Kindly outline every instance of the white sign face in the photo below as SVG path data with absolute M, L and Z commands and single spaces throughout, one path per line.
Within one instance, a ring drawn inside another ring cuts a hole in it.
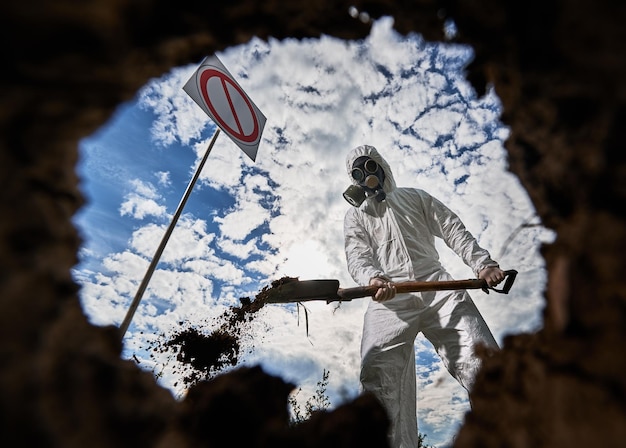
M 198 69 L 187 82 L 183 88 L 186 92 L 220 128 L 224 132 L 255 162 L 257 152 L 266 118 L 215 55 L 204 59 Z

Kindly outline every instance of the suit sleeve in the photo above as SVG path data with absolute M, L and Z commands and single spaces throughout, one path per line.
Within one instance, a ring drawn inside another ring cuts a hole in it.
M 447 246 L 451 248 L 472 270 L 476 276 L 486 267 L 498 267 L 498 263 L 492 259 L 490 253 L 486 250 L 479 246 L 477 241 L 471 233 L 467 230 L 465 226 L 457 215 L 441 202 L 432 196 L 427 196 L 425 203 L 431 222 L 433 233 L 443 239 Z
M 358 216 L 356 210 L 351 209 L 346 214 L 344 221 L 344 233 L 345 251 L 348 271 L 356 283 L 360 285 L 368 285 L 371 278 L 378 277 L 388 279 L 388 277 L 383 273 L 375 259 L 374 252 L 370 238 Z

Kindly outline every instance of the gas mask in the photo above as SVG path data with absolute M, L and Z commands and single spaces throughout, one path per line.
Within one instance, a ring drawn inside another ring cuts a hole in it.
M 386 197 L 383 187 L 385 176 L 383 169 L 375 160 L 367 156 L 361 156 L 354 161 L 351 173 L 352 178 L 359 184 L 349 186 L 343 194 L 344 198 L 353 206 L 358 207 L 369 197 L 373 197 L 379 202 L 383 201 Z

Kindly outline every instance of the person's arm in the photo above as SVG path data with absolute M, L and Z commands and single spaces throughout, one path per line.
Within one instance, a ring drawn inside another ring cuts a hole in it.
M 378 286 L 379 289 L 373 298 L 374 301 L 383 302 L 392 299 L 396 293 L 396 288 L 385 275 L 375 262 L 373 251 L 369 238 L 362 226 L 355 218 L 346 216 L 344 223 L 344 228 L 345 248 L 348 270 L 351 275 L 356 282 L 361 285 L 369 285 Z
M 357 284 L 362 285 L 369 285 L 372 278 L 380 278 L 387 281 L 389 280 L 376 262 L 370 238 L 355 212 L 351 210 L 346 215 L 344 219 L 344 245 L 348 271 Z
M 381 302 L 389 300 L 395 296 L 396 292 L 396 288 L 379 266 L 375 259 L 374 252 L 370 238 L 359 219 L 356 211 L 350 210 L 346 215 L 344 219 L 344 231 L 345 249 L 348 271 L 357 284 L 362 285 L 374 285 L 380 287 L 373 299 Z
M 435 234 L 443 239 L 443 240 L 473 271 L 478 278 L 484 278 L 491 287 L 504 280 L 504 273 L 499 267 L 498 263 L 492 259 L 488 251 L 480 247 L 474 237 L 466 228 L 458 216 L 440 201 L 430 195 L 426 200 L 427 215 L 432 217 L 432 222 Z

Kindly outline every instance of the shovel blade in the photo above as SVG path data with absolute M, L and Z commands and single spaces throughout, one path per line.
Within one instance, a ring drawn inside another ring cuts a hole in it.
M 292 281 L 274 287 L 269 290 L 265 298 L 265 303 L 293 303 L 314 300 L 335 300 L 338 298 L 339 280 L 331 280 L 325 279 L 323 280 Z

